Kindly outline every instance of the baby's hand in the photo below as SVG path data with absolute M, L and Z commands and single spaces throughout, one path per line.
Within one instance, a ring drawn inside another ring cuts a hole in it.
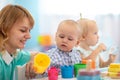
M 115 56 L 118 52 L 118 47 L 114 46 L 112 46 L 109 50 L 109 54 L 114 54 Z
M 105 44 L 101 43 L 98 45 L 98 47 L 100 50 L 101 51 L 105 51 L 106 49 L 106 48 Z
M 116 58 L 116 55 L 112 54 L 109 54 L 109 59 L 110 63 L 114 62 Z

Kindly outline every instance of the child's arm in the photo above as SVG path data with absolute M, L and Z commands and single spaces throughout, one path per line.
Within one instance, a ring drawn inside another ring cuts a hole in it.
M 96 60 L 97 57 L 99 53 L 105 50 L 106 50 L 106 46 L 102 43 L 100 44 L 99 45 L 94 51 L 93 49 L 93 52 L 87 57 L 83 59 L 89 59 Z
M 100 67 L 108 67 L 106 66 L 110 65 L 110 63 L 114 62 L 116 58 L 116 55 L 110 54 L 109 53 L 109 58 L 106 62 L 103 60 L 102 59 L 100 56 Z

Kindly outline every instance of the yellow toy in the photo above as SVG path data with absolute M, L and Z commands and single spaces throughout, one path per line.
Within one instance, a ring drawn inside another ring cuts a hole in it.
M 108 69 L 108 73 L 111 78 L 117 78 L 115 79 L 119 78 L 120 80 L 120 63 L 111 63 Z
M 36 71 L 36 73 L 40 73 L 40 74 L 44 73 L 49 66 L 51 61 L 50 62 L 50 58 L 47 54 L 43 53 L 39 53 L 35 56 L 34 61 L 34 67 Z

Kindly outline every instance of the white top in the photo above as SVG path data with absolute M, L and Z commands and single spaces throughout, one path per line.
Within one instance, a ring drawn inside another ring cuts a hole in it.
M 82 54 L 84 58 L 89 56 L 92 52 L 92 50 L 86 50 L 82 48 L 79 46 L 74 49 L 77 49 L 80 53 L 81 54 Z M 99 56 L 101 55 L 98 55 L 95 61 L 96 63 L 96 68 L 99 68 Z

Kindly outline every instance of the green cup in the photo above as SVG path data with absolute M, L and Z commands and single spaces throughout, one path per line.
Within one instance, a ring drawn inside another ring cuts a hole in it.
M 79 64 L 74 64 L 74 74 L 76 78 L 77 75 L 79 70 L 81 69 L 85 69 L 86 68 L 86 64 L 77 63 Z

